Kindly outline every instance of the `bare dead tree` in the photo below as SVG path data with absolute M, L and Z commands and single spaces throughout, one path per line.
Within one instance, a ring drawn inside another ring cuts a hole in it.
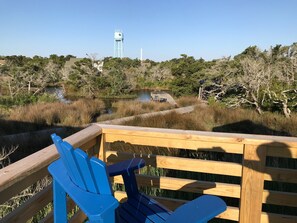
M 18 148 L 17 146 L 13 147 L 10 147 L 12 148 L 8 149 L 5 147 L 2 148 L 0 154 L 0 169 L 1 169 L 10 164 L 10 155 L 15 152 Z
M 50 83 L 57 82 L 61 77 L 61 71 L 58 65 L 59 64 L 57 64 L 50 60 L 45 66 L 43 70 L 41 71 L 36 75 L 33 83 L 35 87 L 33 94 L 34 95 L 38 94 L 38 93 L 43 91 Z
M 216 61 L 216 63 L 209 69 L 207 69 L 206 74 L 207 77 L 211 77 L 211 79 L 206 79 L 204 84 L 203 85 L 203 93 L 202 97 L 207 99 L 210 95 L 211 96 L 217 101 L 218 101 L 226 94 L 228 90 L 229 90 L 235 87 L 234 86 L 233 77 L 237 75 L 234 74 L 238 73 L 238 69 L 236 66 L 232 66 L 232 62 L 230 57 L 226 57 Z
M 276 63 L 272 65 L 273 69 L 271 81 L 265 90 L 266 100 L 276 105 L 277 106 L 281 107 L 283 113 L 285 117 L 289 118 L 291 114 L 291 110 L 297 106 L 297 84 L 295 80 L 295 76 L 297 72 L 297 70 L 294 70 L 295 62 L 294 60 L 289 59 L 287 60 L 283 60 Z
M 256 60 L 247 57 L 247 58 L 242 59 L 240 62 L 242 67 L 243 75 L 237 78 L 237 80 L 240 84 L 245 90 L 245 95 L 244 102 L 247 103 L 254 105 L 259 114 L 262 114 L 262 111 L 260 102 L 262 101 L 261 94 L 261 90 L 265 89 L 269 84 L 271 79 L 271 71 L 270 67 L 266 65 L 264 60 L 260 58 Z
M 27 88 L 27 87 L 23 80 L 22 79 L 22 74 L 20 70 L 21 69 L 16 68 L 9 71 L 6 74 L 6 76 L 3 81 L 4 83 L 4 85 L 6 85 L 9 91 L 10 96 L 12 99 L 17 95 Z

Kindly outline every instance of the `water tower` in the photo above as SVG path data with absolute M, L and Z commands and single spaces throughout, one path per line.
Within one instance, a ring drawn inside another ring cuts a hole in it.
M 115 31 L 114 36 L 114 57 L 123 58 L 123 45 L 124 37 L 122 32 L 120 31 Z

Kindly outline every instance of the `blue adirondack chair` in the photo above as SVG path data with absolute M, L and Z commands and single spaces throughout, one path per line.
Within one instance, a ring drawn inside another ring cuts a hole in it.
M 52 138 L 61 158 L 49 165 L 48 169 L 53 177 L 54 222 L 59 223 L 67 222 L 67 214 L 66 195 L 68 194 L 72 199 L 86 215 L 90 223 L 91 222 L 109 223 L 118 222 L 135 223 L 154 222 L 159 223 L 163 222 L 170 223 L 178 223 L 183 222 L 190 223 L 198 223 L 206 222 L 226 210 L 226 205 L 224 201 L 216 196 L 204 195 L 180 207 L 172 212 L 151 198 L 139 192 L 138 190 L 134 171 L 144 166 L 145 164 L 144 160 L 137 158 L 121 162 L 108 166 L 103 162 L 95 157 L 89 158 L 86 153 L 79 148 L 75 149 L 68 143 L 64 141 L 58 136 L 53 133 Z M 109 176 L 122 175 L 128 197 L 127 201 L 121 204 L 114 198 L 109 181 Z

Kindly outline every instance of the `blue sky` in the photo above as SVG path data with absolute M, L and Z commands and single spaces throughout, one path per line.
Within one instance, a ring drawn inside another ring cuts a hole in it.
M 25 0 L 0 0 L 0 55 L 48 56 L 52 54 L 65 55 L 70 54 L 84 58 L 86 54 L 97 53 L 99 58 L 113 55 L 114 40 L 113 35 L 116 29 L 122 30 L 124 34 L 124 55 L 131 58 L 140 58 L 140 48 L 143 48 L 143 57 L 154 60 L 159 61 L 177 58 L 184 53 L 195 57 L 209 60 L 226 56 L 233 56 L 241 52 L 249 46 L 256 45 L 262 49 L 266 49 L 277 44 L 290 45 L 297 40 L 297 0 Z

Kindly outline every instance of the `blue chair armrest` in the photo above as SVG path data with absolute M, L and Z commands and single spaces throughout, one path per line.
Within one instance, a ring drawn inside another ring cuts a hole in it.
M 128 173 L 137 169 L 139 169 L 145 166 L 145 162 L 143 159 L 137 158 L 132 158 L 134 159 L 124 161 L 108 166 L 107 167 L 107 171 L 109 174 L 109 176 L 112 176 L 121 175 L 125 173 Z
M 168 223 L 181 223 L 179 222 L 188 223 L 204 223 L 208 221 L 216 216 L 226 210 L 226 204 L 221 198 L 214 196 L 208 195 L 204 195 L 200 197 L 183 205 L 175 210 L 169 217 L 166 221 Z

